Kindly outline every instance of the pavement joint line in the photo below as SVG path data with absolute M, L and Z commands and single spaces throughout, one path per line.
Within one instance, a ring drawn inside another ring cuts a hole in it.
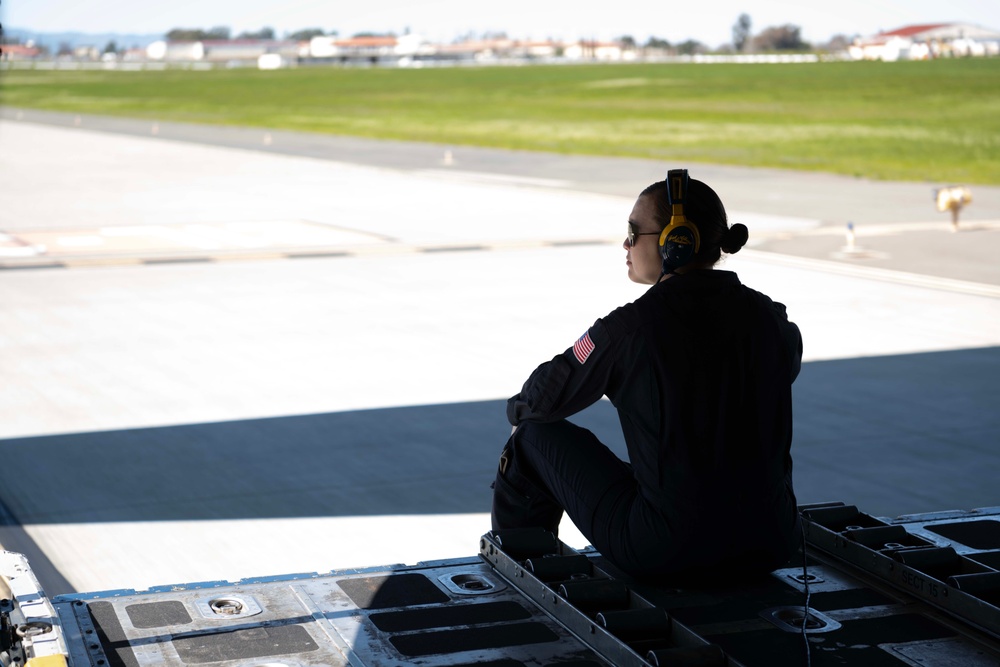
M 292 258 L 296 256 L 290 253 L 270 252 L 253 252 L 241 253 L 234 255 L 213 256 L 211 260 L 217 262 L 250 261 L 283 259 Z
M 78 268 L 123 265 L 142 265 L 142 260 L 135 257 L 121 257 L 119 258 L 77 258 L 61 260 L 58 262 L 62 267 L 69 268 Z M 4 267 L 8 269 L 14 267 Z
M 744 250 L 741 255 L 749 259 L 792 267 L 901 284 L 1000 299 L 1000 286 L 918 274 L 876 267 L 860 266 L 844 263 L 755 250 Z
M 854 224 L 853 231 L 856 237 L 893 235 L 906 232 L 938 231 L 950 234 L 956 233 L 953 229 L 950 221 L 927 221 L 923 222 L 867 224 Z M 811 229 L 790 231 L 786 230 L 766 231 L 754 231 L 753 235 L 755 239 L 788 237 L 844 235 L 846 231 L 846 225 L 831 225 L 827 224 Z M 957 233 L 1000 230 L 1000 220 L 970 220 L 965 222 L 960 222 Z
M 506 251 L 605 245 L 617 245 L 620 241 L 607 239 L 571 240 L 525 240 L 475 244 L 466 243 L 425 245 L 413 244 L 394 244 L 311 251 L 269 252 L 252 251 L 209 255 L 146 257 L 127 256 L 119 257 L 83 257 L 53 261 L 35 257 L 36 261 L 0 261 L 0 270 L 83 268 L 201 263 L 215 263 L 291 259 L 357 258 L 415 254 L 430 254 L 456 252 Z M 741 257 L 767 263 L 894 283 L 1000 299 L 1000 286 L 911 273 L 901 271 L 750 249 L 743 249 Z
M 522 240 L 485 243 L 423 244 L 402 244 L 398 243 L 335 248 L 298 249 L 291 251 L 236 250 L 218 253 L 164 254 L 160 255 L 135 253 L 117 256 L 97 256 L 55 257 L 42 255 L 0 258 L 0 270 L 34 269 L 41 268 L 78 268 L 129 265 L 213 262 L 227 262 L 282 259 L 352 257 L 371 257 L 427 253 L 496 251 L 512 251 L 530 249 L 555 248 L 618 244 L 618 240 L 604 239 L 572 240 Z
M 416 249 L 417 251 L 425 253 L 460 252 L 477 251 L 491 249 L 488 246 L 480 244 L 470 244 L 468 245 L 458 245 L 428 246 Z
M 87 257 L 71 258 L 55 261 L 37 257 L 20 261 L 0 261 L 0 270 L 91 268 L 115 266 L 127 266 L 216 263 L 290 259 L 359 258 L 414 254 L 429 254 L 457 252 L 507 251 L 604 245 L 617 245 L 620 241 L 607 239 L 586 240 L 508 241 L 480 244 L 463 243 L 426 245 L 410 244 L 395 244 L 311 251 L 271 252 L 252 251 L 202 255 L 147 257 L 128 256 L 116 257 Z M 744 249 L 740 257 L 773 264 L 894 283 L 1000 299 L 1000 286 L 911 273 L 901 271 L 750 249 Z

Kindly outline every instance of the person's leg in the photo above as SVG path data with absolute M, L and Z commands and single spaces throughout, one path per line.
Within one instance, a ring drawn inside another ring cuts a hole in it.
M 522 423 L 508 441 L 494 487 L 493 528 L 540 527 L 555 532 L 564 509 L 591 544 L 610 557 L 609 551 L 619 552 L 637 491 L 636 483 L 630 466 L 621 460 L 589 431 L 566 421 L 549 423 Z
M 564 510 L 539 481 L 531 469 L 531 465 L 515 437 L 524 430 L 523 424 L 509 438 L 501 454 L 496 478 L 493 484 L 493 497 L 491 517 L 493 531 L 515 528 L 539 527 L 556 534 Z

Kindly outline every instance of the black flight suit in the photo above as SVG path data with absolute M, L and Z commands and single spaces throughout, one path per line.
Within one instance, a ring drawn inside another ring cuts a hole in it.
M 802 347 L 799 329 L 787 319 L 784 306 L 741 284 L 734 272 L 697 269 L 655 284 L 639 299 L 596 321 L 576 345 L 537 368 L 507 405 L 508 420 L 517 428 L 505 447 L 494 488 L 493 529 L 539 526 L 555 532 L 564 510 L 594 547 L 624 572 L 642 578 L 696 577 L 766 572 L 783 565 L 794 552 L 800 532 L 791 475 L 792 407 L 791 385 L 800 370 Z M 564 420 L 606 395 L 618 410 L 630 462 L 621 461 L 591 433 Z

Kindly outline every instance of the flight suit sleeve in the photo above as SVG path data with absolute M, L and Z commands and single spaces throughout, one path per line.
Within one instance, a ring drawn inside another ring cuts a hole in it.
M 800 372 L 803 347 L 801 333 L 796 324 L 788 319 L 785 305 L 774 301 L 774 305 L 777 317 L 781 330 L 791 371 L 790 382 L 794 382 Z
M 538 366 L 524 384 L 520 393 L 508 399 L 507 410 L 508 421 L 515 426 L 523 421 L 551 422 L 563 419 L 589 406 L 598 400 L 607 392 L 615 361 L 615 347 L 612 343 L 602 320 L 598 320 L 573 346 L 551 360 Z

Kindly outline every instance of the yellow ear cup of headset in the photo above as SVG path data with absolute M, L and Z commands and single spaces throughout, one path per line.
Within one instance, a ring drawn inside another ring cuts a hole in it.
M 659 244 L 664 274 L 671 273 L 690 261 L 700 248 L 700 236 L 697 226 L 685 217 L 684 206 L 687 196 L 689 178 L 687 169 L 677 169 L 668 171 L 667 180 L 667 188 L 668 200 L 671 207 L 671 217 L 669 223 L 662 231 L 659 237 Z

